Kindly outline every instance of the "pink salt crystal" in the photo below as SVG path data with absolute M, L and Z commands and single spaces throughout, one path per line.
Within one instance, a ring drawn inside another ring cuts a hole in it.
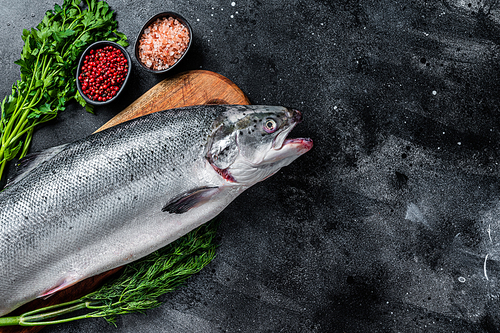
M 166 69 L 174 64 L 182 55 L 186 51 L 190 38 L 188 29 L 176 19 L 171 17 L 167 18 L 158 19 L 145 29 L 139 41 L 139 55 L 140 61 L 148 67 L 154 70 L 159 70 Z

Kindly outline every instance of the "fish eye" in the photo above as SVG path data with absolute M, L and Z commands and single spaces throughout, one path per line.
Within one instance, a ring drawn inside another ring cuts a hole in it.
M 264 123 L 264 131 L 268 133 L 273 133 L 277 128 L 277 124 L 275 120 L 271 119 L 267 119 Z

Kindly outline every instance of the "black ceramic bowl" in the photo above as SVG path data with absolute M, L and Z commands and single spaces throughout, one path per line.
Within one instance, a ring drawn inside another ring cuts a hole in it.
M 152 73 L 161 74 L 165 73 L 173 69 L 185 56 L 188 52 L 190 48 L 192 41 L 193 37 L 192 30 L 190 25 L 181 15 L 171 12 L 162 12 L 150 18 L 147 22 L 142 28 L 139 33 L 136 40 L 134 50 L 135 48 L 135 56 L 137 60 L 141 67 L 148 71 Z M 188 29 L 189 37 L 189 41 L 187 46 L 184 52 L 177 61 L 166 69 L 160 70 L 155 70 L 143 64 L 139 56 L 139 43 L 145 29 L 151 25 L 155 21 L 159 18 L 163 18 L 164 17 L 171 17 L 178 20 L 182 24 Z
M 126 50 L 120 45 L 114 42 L 108 41 L 99 41 L 90 45 L 82 54 L 79 61 L 76 76 L 77 88 L 81 96 L 90 104 L 98 106 L 102 105 L 106 105 L 116 100 L 124 89 L 129 79 L 132 68 L 132 64 L 130 56 Z M 90 54 L 91 50 L 95 50 L 102 49 L 107 46 L 111 46 L 115 48 L 120 50 L 123 54 L 127 62 L 128 66 L 127 73 L 123 82 L 114 96 L 110 99 L 104 101 L 100 101 L 94 100 L 85 95 L 82 90 L 82 85 L 79 79 L 79 77 L 82 71 L 82 67 L 84 64 L 85 57 Z

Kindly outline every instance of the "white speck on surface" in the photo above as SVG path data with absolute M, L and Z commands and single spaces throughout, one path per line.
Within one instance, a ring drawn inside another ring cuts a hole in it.
M 230 18 L 234 18 L 234 15 L 230 15 Z
M 483 266 L 484 273 L 484 277 L 485 275 L 486 280 L 489 280 L 487 273 L 487 259 L 489 254 L 486 254 L 484 262 L 484 268 Z
M 437 95 L 437 91 L 433 90 L 435 91 L 432 91 L 432 95 Z
M 237 4 L 234 2 L 235 1 L 231 2 L 231 6 L 233 6 L 233 7 Z
M 458 279 L 459 282 L 464 283 L 466 282 L 466 279 L 464 277 L 460 276 Z
M 417 205 L 413 203 L 410 203 L 407 208 L 405 219 L 409 220 L 415 223 L 420 223 L 429 228 L 431 228 L 430 224 L 428 223 L 423 214 Z
M 456 144 L 460 145 L 463 143 L 459 142 Z

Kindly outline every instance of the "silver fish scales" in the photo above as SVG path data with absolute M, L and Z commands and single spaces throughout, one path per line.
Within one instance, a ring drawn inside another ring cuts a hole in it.
M 216 216 L 244 190 L 275 173 L 311 148 L 313 142 L 308 139 L 287 139 L 287 135 L 301 119 L 300 112 L 283 107 L 261 106 L 214 105 L 175 109 L 159 112 L 127 122 L 72 143 L 56 147 L 27 158 L 20 173 L 0 194 L 0 317 L 34 298 L 47 296 L 89 277 L 136 260 L 162 247 Z

